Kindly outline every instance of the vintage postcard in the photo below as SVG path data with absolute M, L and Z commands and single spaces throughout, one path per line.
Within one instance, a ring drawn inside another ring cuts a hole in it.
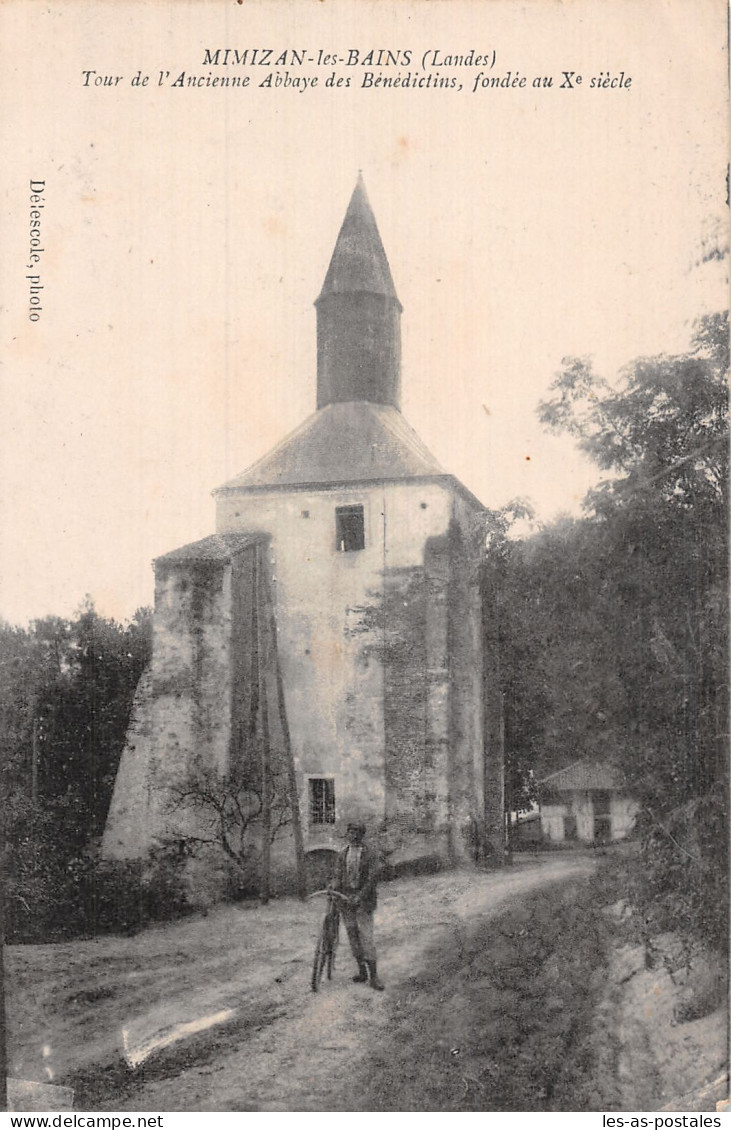
M 0 6 L 2 121 L 2 563 L 0 673 L 3 725 L 5 1059 L 9 1110 L 144 1112 L 148 1125 L 177 1112 L 642 1112 L 625 1126 L 721 1126 L 728 1094 L 728 28 L 723 0 L 51 0 Z

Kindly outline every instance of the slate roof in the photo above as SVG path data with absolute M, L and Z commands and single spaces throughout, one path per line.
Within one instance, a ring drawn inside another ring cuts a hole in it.
M 621 788 L 624 783 L 620 774 L 611 765 L 591 763 L 587 760 L 580 760 L 548 776 L 539 782 L 539 786 L 544 789 L 557 792 L 578 790 L 585 791 L 594 789 L 601 790 L 614 791 Z
M 396 408 L 362 401 L 329 404 L 311 416 L 297 429 L 249 469 L 217 489 L 213 494 L 271 487 L 317 486 L 383 480 L 402 480 L 443 478 L 478 502 L 453 476 L 447 474 Z
M 316 301 L 316 305 L 329 294 L 368 293 L 383 295 L 398 301 L 389 265 L 374 216 L 367 196 L 362 176 L 359 175 L 339 233 L 320 295 Z
M 265 535 L 248 533 L 230 533 L 228 534 L 215 534 L 178 548 L 156 558 L 153 565 L 174 563 L 187 561 L 216 562 L 229 562 L 235 554 L 258 543 L 266 541 Z

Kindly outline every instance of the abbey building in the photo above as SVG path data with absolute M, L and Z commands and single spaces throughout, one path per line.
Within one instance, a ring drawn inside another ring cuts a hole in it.
M 205 807 L 188 782 L 251 778 L 271 836 L 271 867 L 275 885 L 304 860 L 312 873 L 354 815 L 365 822 L 393 868 L 426 860 L 450 863 L 470 860 L 502 836 L 502 769 L 497 754 L 486 747 L 483 723 L 483 629 L 477 570 L 483 511 L 481 503 L 437 462 L 401 414 L 401 306 L 362 179 L 358 179 L 316 305 L 317 317 L 317 410 L 269 454 L 216 490 L 216 533 L 156 560 L 153 658 L 139 688 L 104 837 L 103 852 L 110 859 L 143 858 L 156 843 L 204 839 Z

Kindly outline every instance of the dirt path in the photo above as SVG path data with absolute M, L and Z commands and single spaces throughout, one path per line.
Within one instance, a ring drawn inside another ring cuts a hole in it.
M 694 1021 L 674 1024 L 678 990 L 661 970 L 645 970 L 643 953 L 620 926 L 613 869 L 600 869 L 594 879 L 595 857 L 569 853 L 516 861 L 502 872 L 452 872 L 382 885 L 376 921 L 380 971 L 388 988 L 382 995 L 350 981 L 353 965 L 343 937 L 335 979 L 314 996 L 308 988 L 314 945 L 325 901 L 273 900 L 267 907 L 218 906 L 208 914 L 152 928 L 130 938 L 112 936 L 59 945 L 7 947 L 10 1076 L 73 1086 L 76 1111 L 309 1111 L 712 1110 L 726 1089 L 726 1011 L 723 1007 Z M 145 1057 L 144 1046 L 172 1038 L 182 1026 L 186 1036 Z
M 114 1099 L 106 1109 L 145 1110 L 329 1111 L 362 1109 L 351 1081 L 358 1078 L 358 1066 L 388 1041 L 390 1019 L 404 985 L 415 971 L 424 976 L 425 966 L 444 946 L 453 953 L 468 923 L 489 918 L 507 909 L 516 898 L 549 885 L 583 877 L 592 872 L 592 859 L 572 856 L 519 863 L 502 873 L 459 872 L 397 882 L 383 887 L 375 923 L 381 956 L 379 969 L 388 987 L 383 995 L 350 983 L 351 961 L 344 941 L 335 980 L 315 996 L 308 989 L 312 942 L 323 907 L 310 908 L 311 930 L 300 930 L 294 957 L 288 939 L 279 938 L 281 950 L 259 963 L 256 980 L 235 987 L 225 1000 L 241 1017 L 240 1027 L 214 1029 L 201 1047 L 179 1051 L 160 1066 L 145 1068 L 135 1087 L 127 1085 L 127 1100 Z M 203 991 L 185 1010 L 188 1018 L 209 1013 L 223 1003 L 219 992 Z M 154 1026 L 154 1014 L 147 1014 L 146 1027 Z M 170 1021 L 169 1009 L 158 1017 Z

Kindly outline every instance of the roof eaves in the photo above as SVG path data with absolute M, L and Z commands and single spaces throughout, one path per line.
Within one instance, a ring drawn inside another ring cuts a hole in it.
M 367 479 L 352 479 L 247 485 L 226 485 L 216 488 L 211 492 L 214 497 L 224 495 L 263 494 L 273 492 L 278 493 L 296 491 L 329 491 L 347 488 L 369 487 L 383 483 L 393 483 L 416 484 L 424 482 L 446 483 L 456 490 L 471 504 L 483 512 L 487 509 L 481 501 L 453 475 L 447 473 L 437 474 L 409 475 L 384 477 L 380 476 Z
M 567 773 L 570 770 L 582 764 L 586 761 L 585 757 L 580 759 L 541 779 L 536 783 L 539 785 L 543 785 L 548 783 L 552 780 Z
M 399 313 L 403 313 L 403 306 L 396 294 L 390 295 L 372 288 L 334 289 L 328 289 L 326 292 L 323 288 L 313 304 L 317 308 L 325 300 L 335 295 L 362 295 L 373 296 L 384 300 L 394 304 L 397 306 Z

